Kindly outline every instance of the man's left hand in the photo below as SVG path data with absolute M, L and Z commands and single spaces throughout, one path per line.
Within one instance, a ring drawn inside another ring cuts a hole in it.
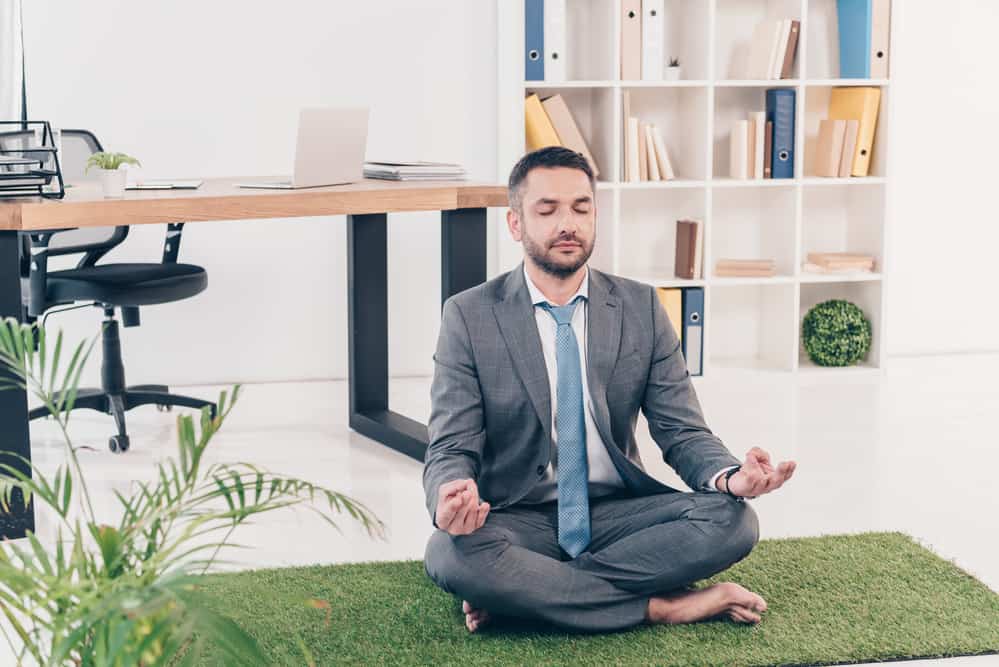
M 746 459 L 739 470 L 728 479 L 728 489 L 732 494 L 743 497 L 752 498 L 771 492 L 782 486 L 793 475 L 797 464 L 793 461 L 782 461 L 775 470 L 771 464 L 770 455 L 759 447 L 753 447 L 747 454 Z M 720 491 L 724 491 L 726 482 L 723 475 L 718 478 L 716 485 Z

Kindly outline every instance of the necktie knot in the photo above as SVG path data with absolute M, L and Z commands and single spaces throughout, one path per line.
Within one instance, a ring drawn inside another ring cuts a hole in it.
M 578 296 L 566 306 L 555 306 L 548 302 L 544 302 L 539 305 L 547 311 L 555 320 L 559 326 L 571 324 L 572 319 L 577 303 L 581 300 L 582 296 Z

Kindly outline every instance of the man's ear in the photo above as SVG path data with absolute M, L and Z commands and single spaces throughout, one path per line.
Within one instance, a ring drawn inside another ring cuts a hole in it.
M 520 242 L 522 237 L 522 223 L 521 216 L 511 207 L 507 212 L 507 223 L 510 234 L 514 241 Z

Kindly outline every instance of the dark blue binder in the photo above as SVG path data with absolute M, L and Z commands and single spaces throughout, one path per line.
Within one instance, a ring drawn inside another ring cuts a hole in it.
M 775 179 L 780 178 L 794 178 L 795 109 L 796 93 L 794 89 L 768 89 L 766 93 L 766 120 L 773 123 L 772 154 L 771 158 L 772 166 L 771 177 Z
M 544 0 L 525 0 L 525 80 L 532 81 L 544 81 Z
M 870 63 L 872 36 L 872 0 L 837 0 L 837 12 L 839 43 L 840 78 L 870 78 Z
M 682 350 L 688 371 L 691 376 L 699 376 L 703 374 L 704 305 L 704 289 L 699 287 L 684 288 L 682 294 L 683 323 L 682 328 Z

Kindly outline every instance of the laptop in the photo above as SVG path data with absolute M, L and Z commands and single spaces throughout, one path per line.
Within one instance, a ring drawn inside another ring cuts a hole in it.
M 309 108 L 300 110 L 293 176 L 289 180 L 237 184 L 240 188 L 291 189 L 317 187 L 350 183 L 362 180 L 365 154 L 369 112 L 368 108 Z

